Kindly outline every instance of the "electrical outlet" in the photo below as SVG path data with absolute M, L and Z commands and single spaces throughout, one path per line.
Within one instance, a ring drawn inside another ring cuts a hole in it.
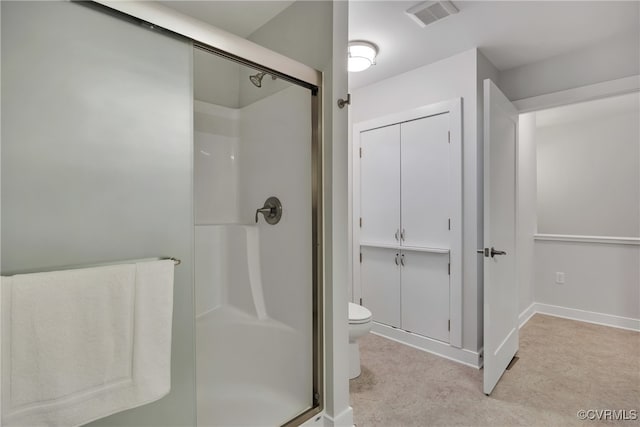
M 564 284 L 565 282 L 565 273 L 563 272 L 556 272 L 556 278 L 555 280 L 556 284 Z

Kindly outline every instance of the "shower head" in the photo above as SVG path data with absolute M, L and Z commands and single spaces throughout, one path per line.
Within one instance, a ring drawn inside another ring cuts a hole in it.
M 260 72 L 255 75 L 250 75 L 249 78 L 250 80 L 255 86 L 260 88 L 262 84 L 262 80 L 267 73 L 265 72 Z M 273 80 L 276 80 L 276 77 L 272 75 L 273 76 L 271 76 Z
M 266 74 L 265 72 L 260 72 L 255 75 L 250 75 L 249 78 L 251 82 L 252 83 L 257 87 L 261 87 L 261 83 L 263 78 Z

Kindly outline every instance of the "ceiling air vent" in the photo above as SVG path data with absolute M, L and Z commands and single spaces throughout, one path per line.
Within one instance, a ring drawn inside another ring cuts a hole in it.
M 406 12 L 410 18 L 411 18 L 422 27 L 444 18 L 450 15 L 458 13 L 458 10 L 451 1 L 427 1 L 414 6 L 407 10 Z

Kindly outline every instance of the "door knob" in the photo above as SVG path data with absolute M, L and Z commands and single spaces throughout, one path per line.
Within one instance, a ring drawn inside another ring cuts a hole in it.
M 479 249 L 478 248 L 477 253 L 482 254 L 486 257 L 494 257 L 497 255 L 504 255 L 508 254 L 504 251 L 497 250 L 493 247 L 489 248 Z
M 504 251 L 499 250 L 495 250 L 494 247 L 491 247 L 490 254 L 492 258 L 497 255 L 506 255 L 506 252 Z

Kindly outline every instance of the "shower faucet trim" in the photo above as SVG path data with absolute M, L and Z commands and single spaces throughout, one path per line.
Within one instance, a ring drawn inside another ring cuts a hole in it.
M 274 196 L 270 196 L 265 202 L 263 207 L 256 210 L 255 217 L 255 222 L 258 223 L 258 214 L 262 213 L 267 223 L 273 225 L 277 224 L 281 219 L 283 210 L 282 205 L 279 199 Z

